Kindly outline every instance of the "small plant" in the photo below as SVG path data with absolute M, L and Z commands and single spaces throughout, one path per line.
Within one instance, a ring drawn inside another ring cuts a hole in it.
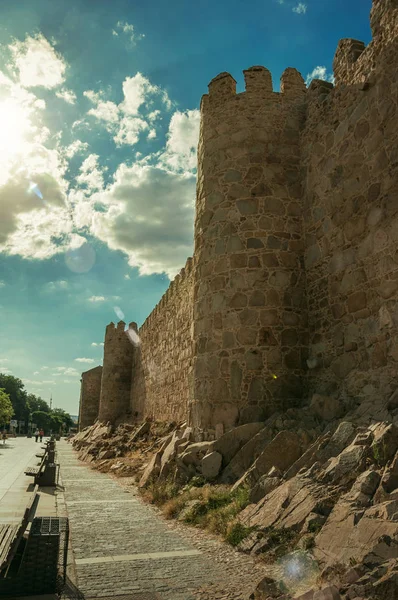
M 310 533 L 317 534 L 322 528 L 322 524 L 323 523 L 314 521 L 315 522 L 311 522 L 308 526 L 308 532 Z
M 180 488 L 170 479 L 163 480 L 159 480 L 151 482 L 148 486 L 145 494 L 147 498 L 150 502 L 154 504 L 161 505 L 178 495 Z
M 225 538 L 227 542 L 233 546 L 238 546 L 254 529 L 254 527 L 247 527 L 242 524 L 238 522 L 234 522 L 228 529 Z
M 310 550 L 315 547 L 315 540 L 314 536 L 310 536 L 306 538 L 305 539 L 303 545 L 304 549 L 306 550 Z
M 206 479 L 202 476 L 198 475 L 200 476 L 195 476 L 191 478 L 188 485 L 187 486 L 188 488 L 193 487 L 203 487 L 206 483 Z

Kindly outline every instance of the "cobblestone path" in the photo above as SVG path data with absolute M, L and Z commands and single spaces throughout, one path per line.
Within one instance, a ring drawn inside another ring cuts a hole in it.
M 88 598 L 123 598 L 130 600 L 166 600 L 227 599 L 246 600 L 258 581 L 265 573 L 265 566 L 256 564 L 252 559 L 239 554 L 203 532 L 164 520 L 155 508 L 142 502 L 134 487 L 125 488 L 109 476 L 98 472 L 77 460 L 76 454 L 67 442 L 59 442 L 57 446 L 68 514 L 79 589 Z

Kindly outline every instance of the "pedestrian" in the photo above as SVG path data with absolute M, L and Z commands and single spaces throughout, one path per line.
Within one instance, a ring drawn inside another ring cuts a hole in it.
M 38 441 L 39 433 L 40 433 L 38 429 L 36 429 L 34 433 L 35 439 L 36 444 Z
M 4 429 L 2 434 L 3 444 L 4 445 L 5 445 L 7 437 L 7 433 L 5 429 Z
M 44 441 L 43 440 L 44 432 L 42 428 L 40 431 L 40 442 Z

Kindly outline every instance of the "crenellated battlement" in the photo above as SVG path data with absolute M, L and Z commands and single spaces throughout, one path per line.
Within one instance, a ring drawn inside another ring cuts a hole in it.
M 341 39 L 338 45 L 333 62 L 333 68 L 336 85 L 347 82 L 359 58 L 363 53 L 365 49 L 364 42 L 355 39 L 347 38 L 345 39 Z
M 303 99 L 307 89 L 302 76 L 296 69 L 290 67 L 285 70 L 281 77 L 280 84 L 280 92 L 274 91 L 271 72 L 265 66 L 254 66 L 243 71 L 245 86 L 245 91 L 237 94 L 236 89 L 237 82 L 230 73 L 225 72 L 221 73 L 216 77 L 212 79 L 208 86 L 209 93 L 202 97 L 201 106 L 202 113 L 209 109 L 217 109 L 222 108 L 229 102 L 235 102 L 244 103 L 247 99 L 251 106 L 254 100 L 263 100 L 272 104 L 285 102 L 291 100 Z

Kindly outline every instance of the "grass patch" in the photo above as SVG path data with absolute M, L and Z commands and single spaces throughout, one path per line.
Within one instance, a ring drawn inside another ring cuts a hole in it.
M 173 498 L 177 498 L 180 488 L 172 479 L 165 479 L 163 480 L 158 480 L 150 482 L 146 488 L 141 491 L 144 498 L 151 503 L 161 506 Z
M 195 478 L 195 481 L 191 480 L 190 484 L 182 488 L 169 479 L 152 481 L 142 493 L 146 500 L 161 507 L 166 519 L 179 518 L 185 523 L 205 529 L 222 536 L 232 545 L 237 545 L 253 530 L 238 523 L 236 517 L 249 503 L 249 488 L 240 488 L 234 491 L 228 486 L 222 485 L 216 486 L 206 483 L 199 478 Z

